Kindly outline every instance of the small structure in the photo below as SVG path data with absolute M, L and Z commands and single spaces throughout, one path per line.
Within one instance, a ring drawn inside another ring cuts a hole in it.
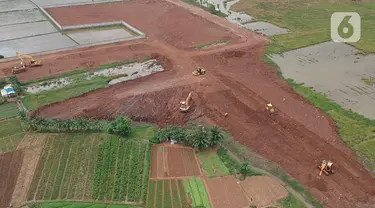
M 10 85 L 6 85 L 1 91 L 1 96 L 11 98 L 9 97 L 14 97 L 16 94 L 12 86 L 9 84 Z

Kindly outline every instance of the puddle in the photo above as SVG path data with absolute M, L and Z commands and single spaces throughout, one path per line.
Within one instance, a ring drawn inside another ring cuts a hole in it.
M 35 94 L 40 92 L 49 90 L 61 88 L 68 85 L 72 83 L 72 79 L 70 78 L 59 78 L 61 79 L 57 79 L 43 82 L 30 86 L 27 87 L 27 92 Z

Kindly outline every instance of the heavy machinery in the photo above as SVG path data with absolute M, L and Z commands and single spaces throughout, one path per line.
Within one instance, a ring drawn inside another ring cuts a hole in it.
M 190 107 L 189 102 L 192 98 L 192 93 L 191 91 L 185 101 L 180 101 L 180 111 L 183 112 L 188 112 L 191 106 Z
M 26 70 L 26 67 L 31 67 L 40 66 L 42 65 L 40 60 L 37 60 L 35 59 L 31 56 L 24 54 L 20 52 L 16 52 L 17 56 L 21 61 L 21 63 L 13 68 L 12 73 L 13 71 L 13 75 L 14 74 L 22 72 Z
M 271 103 L 268 103 L 265 108 L 266 108 L 266 112 L 267 111 L 271 114 L 275 114 L 276 112 L 276 110 Z
M 331 160 L 326 161 L 328 160 L 323 160 L 319 166 L 318 164 L 318 168 L 320 169 L 319 177 L 323 173 L 328 176 L 331 174 L 334 174 L 333 167 L 333 162 L 329 161 Z
M 195 76 L 198 76 L 203 75 L 207 72 L 206 71 L 205 69 L 201 67 L 197 67 L 197 69 L 191 73 Z

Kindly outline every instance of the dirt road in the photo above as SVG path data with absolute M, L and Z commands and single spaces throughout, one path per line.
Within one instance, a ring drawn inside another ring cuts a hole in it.
M 183 124 L 190 120 L 206 120 L 221 126 L 243 144 L 278 164 L 310 191 L 327 207 L 347 208 L 372 206 L 375 194 L 375 181 L 357 160 L 355 155 L 347 148 L 339 138 L 333 121 L 290 89 L 286 83 L 280 80 L 275 73 L 267 64 L 260 61 L 268 41 L 264 37 L 256 35 L 200 10 L 178 1 L 171 2 L 151 0 L 141 0 L 117 3 L 48 9 L 48 11 L 63 25 L 118 20 L 124 20 L 146 33 L 149 39 L 132 42 L 108 45 L 43 56 L 43 61 L 51 64 L 34 71 L 28 71 L 18 76 L 24 81 L 79 68 L 86 65 L 95 66 L 105 63 L 137 57 L 150 56 L 159 60 L 166 71 L 96 91 L 62 102 L 43 107 L 34 113 L 41 116 L 53 118 L 66 119 L 75 117 L 114 118 L 118 115 L 126 115 L 137 121 L 155 122 L 161 125 L 168 123 Z M 315 168 L 319 161 L 328 158 L 334 160 L 337 174 L 328 177 L 317 178 L 319 171 Z M 193 94 L 192 111 L 186 114 L 179 113 L 178 102 L 185 98 L 191 90 Z M 215 42 L 222 39 L 228 40 L 227 44 L 200 50 L 193 48 L 198 45 Z M 264 105 L 271 101 L 280 111 L 279 115 L 271 116 L 264 112 Z M 198 65 L 208 68 L 208 73 L 201 77 L 193 77 L 190 72 Z M 6 68 L 1 67 L 4 75 L 10 75 Z M 227 118 L 222 115 L 228 113 Z

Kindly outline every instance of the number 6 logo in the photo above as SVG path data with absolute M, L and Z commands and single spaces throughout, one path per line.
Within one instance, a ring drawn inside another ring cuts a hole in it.
M 332 14 L 331 19 L 331 39 L 336 42 L 356 42 L 360 40 L 361 34 L 361 19 L 358 13 L 354 12 L 336 12 Z

